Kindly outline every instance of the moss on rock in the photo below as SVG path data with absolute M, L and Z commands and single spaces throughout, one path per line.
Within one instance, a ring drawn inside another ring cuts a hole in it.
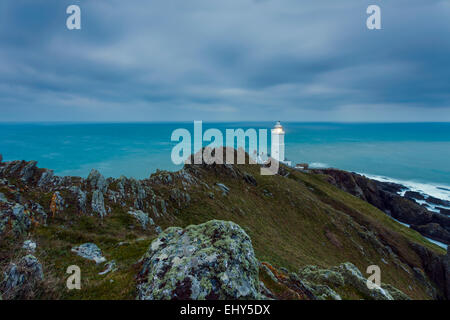
M 184 229 L 173 227 L 167 229 L 152 242 L 147 252 L 142 259 L 142 268 L 138 278 L 138 299 L 261 299 L 258 273 L 259 264 L 254 254 L 250 238 L 241 227 L 232 222 L 213 220 L 202 224 L 189 226 Z

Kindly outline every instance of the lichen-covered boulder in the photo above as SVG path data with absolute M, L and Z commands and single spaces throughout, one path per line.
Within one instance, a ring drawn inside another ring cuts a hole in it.
M 232 222 L 213 220 L 202 224 L 189 226 L 184 229 L 173 227 L 167 229 L 155 239 L 142 259 L 142 269 L 138 276 L 138 299 L 261 299 L 258 271 L 259 263 L 255 257 L 250 238 L 241 227 Z
M 100 249 L 96 244 L 92 243 L 86 243 L 74 248 L 73 247 L 71 251 L 84 258 L 95 261 L 97 264 L 102 263 L 106 261 L 106 258 L 102 256 L 102 253 Z
M 154 223 L 153 219 L 148 216 L 148 214 L 140 210 L 129 210 L 128 213 L 129 214 L 135 217 L 136 219 L 141 225 L 144 230 L 146 230 L 148 225 L 154 225 Z
M 339 273 L 335 271 L 326 269 L 322 269 L 316 266 L 304 266 L 299 271 L 299 277 L 309 282 L 316 283 L 324 284 L 333 287 L 344 286 L 344 280 L 343 276 Z
M 385 300 L 409 300 L 410 298 L 405 294 L 391 285 L 382 283 L 381 286 L 375 286 L 370 289 L 367 285 L 367 280 L 356 266 L 351 263 L 347 262 L 340 265 L 327 269 L 321 268 L 317 266 L 303 266 L 295 276 L 300 279 L 310 292 L 314 294 L 314 299 L 340 299 L 339 292 L 349 287 L 358 292 L 364 299 Z
M 31 222 L 30 215 L 29 211 L 22 205 L 18 203 L 8 203 L 0 208 L 0 235 L 10 229 L 15 235 L 19 235 L 24 233 L 29 230 L 31 226 Z
M 10 263 L 4 273 L 4 279 L 0 284 L 0 292 L 4 299 L 20 299 L 33 298 L 35 293 L 35 288 L 44 278 L 43 270 L 41 264 L 35 256 L 29 254 L 25 256 L 17 263 Z
M 375 300 L 394 300 L 391 294 L 386 290 L 381 287 L 376 287 L 369 289 L 367 285 L 367 280 L 362 274 L 356 266 L 351 263 L 347 262 L 333 268 L 332 270 L 340 273 L 344 279 L 346 285 L 350 285 L 356 289 L 362 294 Z

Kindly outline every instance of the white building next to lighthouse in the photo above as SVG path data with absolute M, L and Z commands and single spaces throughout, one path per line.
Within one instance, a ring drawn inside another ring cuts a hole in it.
M 280 162 L 285 162 L 285 146 L 284 142 L 285 132 L 279 120 L 274 127 L 271 131 L 271 157 L 276 160 Z

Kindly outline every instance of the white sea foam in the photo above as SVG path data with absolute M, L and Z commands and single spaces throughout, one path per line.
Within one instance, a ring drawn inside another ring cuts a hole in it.
M 362 175 L 368 178 L 379 181 L 384 182 L 390 182 L 399 184 L 405 186 L 407 189 L 400 191 L 400 195 L 404 196 L 405 192 L 409 190 L 418 192 L 425 195 L 432 196 L 444 200 L 450 200 L 450 187 L 442 184 L 422 183 L 410 181 L 400 180 L 387 177 L 360 173 Z M 417 203 L 422 204 L 426 204 L 429 206 L 428 210 L 436 212 L 439 212 L 436 205 L 434 205 L 422 200 L 416 200 Z M 447 250 L 448 245 L 438 241 L 429 238 L 424 236 L 428 241 L 437 245 Z M 409 228 L 410 225 L 402 222 L 388 215 L 390 217 L 397 222 Z M 446 208 L 448 208 L 444 206 L 438 206 Z
M 423 236 L 426 239 L 430 242 L 439 246 L 447 250 L 448 245 L 438 241 L 431 239 L 427 237 Z M 390 218 L 404 226 L 410 228 L 410 225 L 402 222 L 388 215 Z
M 427 237 L 423 237 L 426 239 L 430 242 L 435 244 L 447 250 L 448 247 L 449 246 L 441 242 L 434 240 L 431 239 Z
M 438 198 L 444 200 L 450 201 L 450 186 L 442 184 L 432 183 L 423 183 L 411 181 L 395 179 L 383 176 L 374 175 L 362 173 L 360 173 L 368 178 L 376 180 L 383 182 L 390 182 L 400 184 L 408 188 L 409 190 L 418 192 Z M 408 190 L 404 190 L 401 195 L 403 195 Z

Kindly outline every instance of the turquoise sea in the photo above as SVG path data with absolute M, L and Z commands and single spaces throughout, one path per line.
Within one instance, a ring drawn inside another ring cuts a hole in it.
M 294 163 L 306 162 L 316 167 L 334 167 L 391 180 L 400 181 L 425 188 L 433 188 L 430 193 L 450 200 L 450 137 L 450 123 L 392 123 L 380 124 L 304 123 L 284 122 L 286 151 L 286 157 Z M 171 163 L 171 150 L 177 143 L 170 140 L 173 130 L 184 127 L 193 133 L 193 122 L 178 123 L 87 123 L 0 123 L 0 151 L 5 161 L 21 159 L 26 160 L 38 160 L 39 166 L 54 169 L 57 175 L 74 175 L 86 177 L 92 168 L 96 168 L 106 176 L 117 177 L 121 175 L 138 178 L 147 177 L 157 169 L 175 170 L 180 167 Z M 234 123 L 203 123 L 203 131 L 209 128 L 221 129 L 225 138 L 225 129 L 269 129 L 273 127 L 273 122 L 238 122 Z

